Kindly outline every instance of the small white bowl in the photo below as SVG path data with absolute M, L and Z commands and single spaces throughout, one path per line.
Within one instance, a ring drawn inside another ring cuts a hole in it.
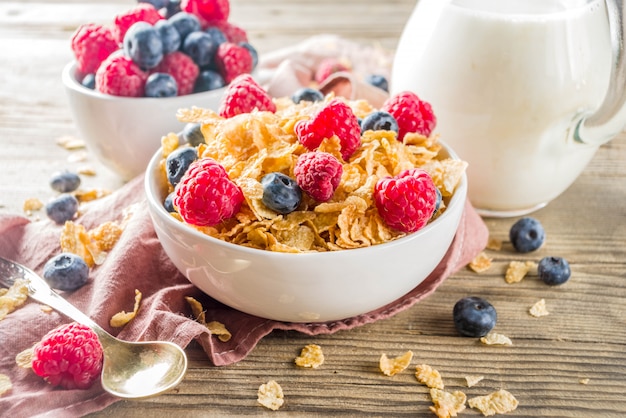
M 199 93 L 167 98 L 134 98 L 106 95 L 82 86 L 76 77 L 76 63 L 72 61 L 65 66 L 62 73 L 62 79 L 69 101 L 71 111 L 81 137 L 89 148 L 103 164 L 114 171 L 124 180 L 129 180 L 144 172 L 151 157 L 161 145 L 161 137 L 171 132 L 180 132 L 184 126 L 176 117 L 178 109 L 195 106 L 217 110 L 226 88 Z
M 167 187 L 159 165 L 162 156 L 159 150 L 149 163 L 145 178 L 145 189 L 150 214 L 158 237 L 167 255 L 188 280 L 209 296 L 235 309 L 264 318 L 290 322 L 324 322 L 344 319 L 373 311 L 398 299 L 419 285 L 437 266 L 447 251 L 457 230 L 465 204 L 467 189 L 467 180 L 465 175 L 443 214 L 421 230 L 391 242 L 364 248 L 327 252 L 292 254 L 250 248 L 226 242 L 201 233 L 172 217 L 163 207 Z M 441 152 L 457 159 L 448 147 Z

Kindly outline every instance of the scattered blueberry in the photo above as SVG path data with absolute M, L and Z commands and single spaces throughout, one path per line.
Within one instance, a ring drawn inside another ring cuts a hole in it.
M 155 27 L 144 21 L 140 21 L 135 23 L 129 28 L 124 37 L 123 44 L 124 54 L 130 58 L 141 68 L 145 70 L 151 69 L 157 66 L 161 61 L 163 57 L 163 43 L 159 33 Z
M 78 201 L 72 194 L 62 194 L 46 204 L 45 208 L 47 216 L 59 225 L 63 224 L 67 221 L 73 219 L 78 210 Z
M 183 43 L 188 34 L 197 31 L 201 30 L 201 24 L 197 16 L 193 14 L 184 11 L 180 11 L 168 19 L 172 25 L 176 28 Z
M 322 101 L 325 98 L 322 92 L 316 89 L 305 87 L 294 92 L 291 98 L 294 103 L 300 103 L 301 101 L 314 102 Z
M 252 69 L 256 68 L 256 67 L 258 63 L 258 53 L 256 49 L 250 43 L 246 42 L 240 42 L 239 45 L 245 48 L 249 51 L 252 58 Z
M 438 187 L 435 188 L 436 192 L 436 203 L 435 208 L 433 212 L 432 217 L 434 217 L 438 212 L 441 206 L 442 202 L 442 195 Z
M 543 257 L 538 264 L 538 275 L 543 282 L 549 285 L 559 285 L 564 283 L 569 280 L 571 273 L 569 263 L 563 257 Z
M 194 92 L 202 92 L 206 91 L 215 90 L 224 87 L 226 84 L 225 80 L 219 72 L 212 70 L 202 70 L 196 80 L 194 87 Z
M 96 89 L 95 88 L 95 75 L 94 73 L 90 73 L 86 75 L 85 75 L 81 81 L 81 85 L 92 90 Z
M 190 57 L 200 67 L 205 67 L 210 65 L 214 57 L 219 45 L 209 33 L 200 30 L 189 33 L 185 38 L 182 45 L 181 50 Z
M 155 7 L 154 8 L 158 10 L 167 6 L 167 0 L 137 0 L 138 3 L 148 3 Z
M 524 217 L 515 222 L 510 229 L 509 236 L 511 242 L 513 246 L 518 252 L 525 253 L 534 251 L 541 247 L 545 239 L 545 232 L 543 226 L 537 219 L 530 217 Z
M 361 132 L 364 132 L 368 130 L 379 131 L 379 130 L 392 131 L 399 132 L 398 124 L 396 120 L 392 115 L 387 112 L 383 111 L 374 111 L 366 116 L 363 120 L 361 124 Z
M 63 171 L 53 174 L 49 182 L 52 189 L 58 192 L 63 193 L 68 193 L 74 191 L 79 187 L 81 183 L 81 179 L 79 175 L 73 172 L 67 171 Z
M 228 40 L 225 34 L 219 28 L 215 27 L 209 27 L 205 29 L 205 31 L 212 36 L 215 42 L 219 45 L 228 41 Z
M 206 142 L 201 130 L 202 125 L 199 123 L 187 123 L 184 127 L 181 133 L 181 139 L 193 147 L 196 147 L 201 144 Z
M 145 96 L 157 98 L 164 97 L 173 97 L 178 95 L 178 86 L 176 81 L 170 74 L 157 72 L 151 74 L 147 79 L 145 85 Z
M 160 14 L 166 18 L 164 19 L 168 19 L 180 12 L 181 12 L 181 7 L 180 0 L 165 0 L 165 5 L 164 7 L 159 9 Z
M 52 288 L 60 290 L 69 291 L 78 289 L 87 282 L 89 274 L 89 267 L 81 257 L 72 253 L 61 253 L 48 260 L 44 266 L 43 271 L 43 278 Z
M 389 88 L 387 79 L 384 76 L 376 74 L 371 74 L 366 77 L 365 80 L 367 83 L 379 88 L 383 90 L 388 92 Z
M 177 149 L 168 155 L 166 159 L 166 169 L 168 181 L 174 186 L 176 186 L 186 172 L 192 162 L 197 159 L 197 151 L 195 148 L 187 147 L 183 147 Z
M 495 327 L 497 319 L 497 314 L 495 308 L 489 302 L 482 298 L 478 297 L 465 297 L 456 302 L 453 309 L 453 318 L 456 329 L 462 335 L 470 337 L 481 337 L 486 335 Z
M 300 204 L 302 197 L 302 192 L 295 180 L 282 173 L 276 172 L 265 175 L 261 180 L 263 188 L 263 193 L 262 202 L 270 209 L 282 214 L 287 214 L 294 211 Z
M 165 199 L 163 205 L 166 211 L 170 213 L 176 212 L 175 211 L 175 207 L 174 209 L 173 201 L 175 194 L 175 192 L 171 192 Z
M 181 43 L 181 38 L 179 32 L 169 20 L 164 19 L 157 21 L 154 25 L 154 27 L 159 34 L 160 35 L 163 47 L 163 54 L 165 55 L 175 51 L 179 50 Z

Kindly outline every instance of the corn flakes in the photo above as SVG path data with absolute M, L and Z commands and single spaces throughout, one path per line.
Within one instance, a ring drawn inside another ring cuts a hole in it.
M 506 271 L 505 276 L 505 281 L 510 284 L 519 282 L 525 278 L 528 273 L 537 268 L 537 263 L 530 261 L 511 261 Z
M 466 400 L 466 395 L 460 391 L 449 392 L 436 388 L 430 388 L 430 395 L 434 405 L 428 408 L 440 418 L 446 418 L 455 417 L 467 407 L 465 406 Z
M 517 407 L 519 403 L 517 399 L 509 392 L 503 389 L 497 391 L 487 395 L 470 398 L 468 401 L 469 406 L 478 410 L 485 416 L 490 416 L 498 414 L 503 414 L 514 411 Z
M 467 375 L 469 376 L 465 376 L 465 378 L 466 384 L 468 388 L 472 387 L 476 385 L 485 378 L 483 376 Z
M 428 387 L 443 390 L 444 388 L 444 384 L 440 373 L 435 369 L 430 366 L 425 364 L 420 365 L 416 366 L 416 371 L 415 376 L 418 381 Z
M 382 354 L 379 361 L 379 367 L 382 372 L 387 376 L 392 376 L 405 370 L 409 365 L 411 361 L 413 356 L 413 352 L 409 350 L 400 356 L 396 357 L 390 359 L 385 353 Z
M 531 316 L 538 317 L 549 315 L 549 311 L 547 309 L 545 299 L 541 299 L 528 309 Z
M 480 252 L 467 266 L 476 273 L 480 273 L 486 271 L 490 268 L 492 264 L 492 259 L 484 252 Z
M 4 395 L 4 394 L 12 389 L 12 383 L 9 376 L 8 376 L 4 374 L 0 374 L 0 396 Z
M 23 211 L 28 214 L 32 214 L 33 211 L 37 211 L 41 209 L 44 205 L 44 204 L 40 199 L 34 198 L 29 198 L 24 201 L 23 207 Z
M 27 369 L 31 368 L 32 361 L 34 353 L 34 351 L 33 347 L 30 347 L 26 349 L 17 354 L 15 360 L 18 367 Z
M 11 286 L 0 294 L 0 320 L 4 319 L 9 314 L 26 302 L 28 295 L 28 288 L 26 280 L 18 279 Z
M 257 397 L 257 401 L 262 405 L 267 408 L 275 411 L 279 409 L 284 403 L 284 396 L 282 388 L 275 380 L 271 380 L 264 384 L 261 384 L 258 390 Z
M 299 356 L 295 358 L 295 364 L 298 366 L 308 368 L 317 368 L 323 364 L 324 360 L 324 355 L 320 346 L 315 344 L 309 344 L 302 348 L 301 352 Z
M 480 338 L 481 343 L 488 345 L 499 345 L 512 346 L 513 344 L 510 338 L 504 335 L 495 332 L 491 332 L 485 336 Z
M 232 337 L 232 334 L 228 330 L 225 325 L 218 321 L 214 321 L 206 322 L 206 313 L 201 303 L 192 297 L 185 297 L 185 299 L 191 307 L 192 312 L 196 319 L 196 321 L 206 326 L 211 334 L 217 336 L 220 341 L 225 342 L 229 341 Z
M 142 296 L 141 292 L 135 288 L 135 301 L 133 311 L 129 312 L 123 311 L 116 313 L 110 320 L 110 326 L 115 328 L 124 326 L 133 319 L 136 315 L 139 309 Z

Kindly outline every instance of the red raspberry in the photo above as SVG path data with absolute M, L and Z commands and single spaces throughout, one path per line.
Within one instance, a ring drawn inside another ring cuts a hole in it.
M 312 151 L 317 149 L 324 139 L 331 138 L 334 134 L 339 138 L 341 145 L 341 151 L 343 159 L 347 161 L 360 145 L 360 127 L 357 119 L 352 110 L 346 103 L 336 97 L 330 101 L 317 113 L 309 120 L 302 120 L 296 123 L 295 130 L 299 140 L 306 148 Z
M 42 377 L 50 384 L 54 386 L 60 386 L 66 389 L 87 389 L 101 376 L 103 356 L 103 349 L 95 333 L 85 325 L 74 322 L 59 327 L 49 332 L 34 347 L 32 363 L 32 368 L 36 374 Z
M 249 113 L 256 109 L 263 111 L 276 112 L 276 107 L 270 95 L 248 74 L 242 74 L 234 79 L 228 87 L 223 97 L 219 110 L 219 115 L 226 119 L 242 113 Z
M 335 58 L 326 58 L 320 62 L 316 70 L 314 78 L 319 85 L 331 75 L 337 72 L 344 71 L 350 71 L 349 67 L 345 64 L 339 60 Z
M 207 23 L 206 27 L 216 27 L 222 31 L 226 37 L 229 42 L 236 44 L 243 42 L 248 42 L 248 38 L 247 33 L 244 29 L 230 22 L 226 21 L 212 21 Z M 205 28 L 205 26 L 202 27 Z
M 253 60 L 249 50 L 242 46 L 228 42 L 226 42 L 219 45 L 215 55 L 215 59 L 219 72 L 227 83 L 229 83 L 238 76 L 242 74 L 250 73 L 253 68 Z
M 395 118 L 398 123 L 399 129 L 398 140 L 402 141 L 406 133 L 413 132 L 419 133 L 428 137 L 434 129 L 436 125 L 436 118 L 429 103 L 424 101 L 420 100 L 418 96 L 412 92 L 404 91 L 386 100 L 381 110 L 388 112 Z
M 392 178 L 388 177 L 380 179 L 375 186 L 374 195 L 376 206 L 381 216 L 388 226 L 402 232 L 409 233 L 417 231 L 427 224 L 435 210 L 437 199 L 436 187 L 428 173 L 422 169 L 414 168 L 402 172 L 397 176 Z
M 134 97 L 140 97 L 144 96 L 145 90 L 145 84 L 148 74 L 142 70 L 128 57 L 118 54 L 113 54 L 105 59 L 96 72 L 95 77 L 96 89 L 103 93 L 117 96 Z
M 229 0 L 181 0 L 181 7 L 182 10 L 198 16 L 208 21 L 227 21 L 230 13 L 230 5 Z
M 195 83 L 200 71 L 198 66 L 194 62 L 192 58 L 180 51 L 175 51 L 165 55 L 159 65 L 151 72 L 162 72 L 170 74 L 176 81 L 178 86 L 178 94 L 179 96 L 191 94 L 193 91 Z
M 239 211 L 244 198 L 242 190 L 231 180 L 223 167 L 212 158 L 204 158 L 193 162 L 185 174 L 175 188 L 174 205 L 183 219 L 190 224 L 198 226 L 213 226 L 235 215 Z
M 314 199 L 320 202 L 325 202 L 331 199 L 340 182 L 343 171 L 343 167 L 340 161 L 331 154 L 318 151 L 305 153 L 299 156 L 294 169 L 294 173 L 297 183 L 301 189 Z
M 152 25 L 163 18 L 151 3 L 144 2 L 139 3 L 133 8 L 123 13 L 116 15 L 114 19 L 114 25 L 115 27 L 114 32 L 116 41 L 120 44 L 123 42 L 124 36 L 129 28 L 135 23 L 140 21 L 144 21 Z
M 106 26 L 91 23 L 79 26 L 71 38 L 71 47 L 77 62 L 77 68 L 82 76 L 96 72 L 97 69 L 100 65 L 110 54 L 119 49 L 119 46 L 114 37 L 112 29 Z

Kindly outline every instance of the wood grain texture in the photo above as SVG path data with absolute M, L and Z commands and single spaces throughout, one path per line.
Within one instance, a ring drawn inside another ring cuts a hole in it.
M 333 335 L 312 337 L 292 332 L 275 332 L 263 339 L 247 359 L 229 367 L 212 367 L 198 346 L 189 346 L 190 369 L 183 383 L 169 394 L 142 401 L 121 401 L 92 416 L 105 417 L 188 417 L 260 415 L 285 416 L 430 416 L 428 390 L 417 382 L 413 374 L 415 364 L 426 363 L 440 370 L 448 389 L 465 391 L 471 397 L 504 388 L 516 395 L 521 404 L 511 417 L 626 417 L 626 133 L 617 138 L 601 148 L 579 179 L 563 195 L 535 215 L 547 229 L 547 242 L 538 252 L 522 255 L 513 252 L 507 238 L 512 219 L 485 219 L 492 235 L 505 241 L 503 250 L 489 253 L 494 259 L 494 266 L 482 275 L 463 269 L 446 281 L 431 297 L 390 319 Z M 52 171 L 86 165 L 96 168 L 97 176 L 84 178 L 86 187 L 117 188 L 122 183 L 88 154 L 86 161 L 72 162 L 75 154 L 56 145 L 57 137 L 77 135 L 60 80 L 61 68 L 70 58 L 68 38 L 79 24 L 89 21 L 105 22 L 134 3 L 129 0 L 94 1 L 30 1 L 0 3 L 0 180 L 0 213 L 21 213 L 22 201 L 33 196 L 44 200 L 52 195 L 47 182 Z M 261 54 L 320 33 L 335 33 L 354 40 L 393 48 L 415 2 L 410 0 L 380 1 L 232 0 L 232 21 L 246 28 Z M 457 336 L 450 317 L 454 301 L 471 294 L 486 297 L 498 308 L 498 331 L 512 338 L 513 347 L 487 347 L 472 339 Z M 503 282 L 504 269 L 511 260 L 536 260 L 548 255 L 563 256 L 570 261 L 573 274 L 567 285 L 552 288 L 531 277 L 513 286 Z M 285 391 L 286 405 L 275 413 L 256 404 L 257 386 L 271 379 L 277 380 Z M 411 349 L 416 353 L 410 369 L 394 377 L 383 376 L 377 369 L 380 354 L 397 355 Z M 304 344 L 321 344 L 327 362 L 317 370 L 297 369 L 292 362 Z M 541 318 L 530 317 L 528 308 L 543 297 L 551 314 Z M 486 378 L 475 387 L 465 388 L 465 375 L 481 375 Z M 461 416 L 480 416 L 476 410 L 466 410 Z

